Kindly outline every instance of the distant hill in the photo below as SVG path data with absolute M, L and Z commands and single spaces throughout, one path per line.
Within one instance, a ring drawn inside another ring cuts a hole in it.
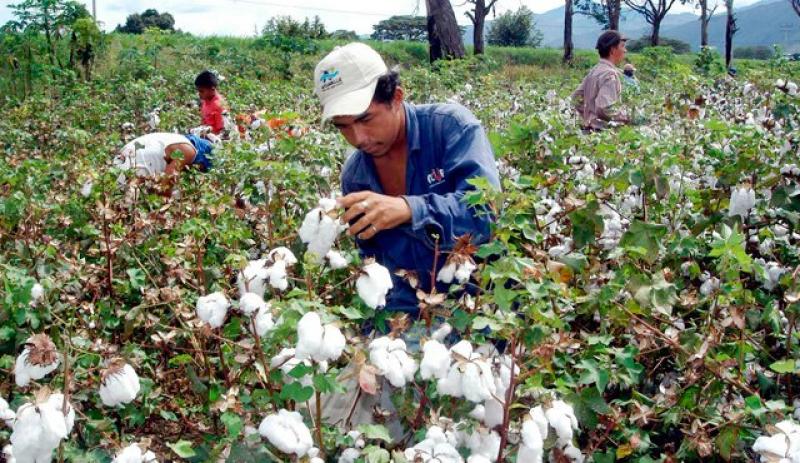
M 734 38 L 734 46 L 770 45 L 779 44 L 788 52 L 800 52 L 800 19 L 787 0 L 763 0 L 757 3 L 736 9 L 738 30 Z M 674 14 L 668 14 L 661 25 L 661 36 L 678 39 L 689 43 L 694 51 L 699 49 L 699 16 L 692 13 L 685 12 Z M 535 16 L 537 27 L 543 34 L 543 46 L 559 48 L 563 45 L 564 6 Z M 593 49 L 601 28 L 592 18 L 584 15 L 576 14 L 573 19 L 573 40 L 576 48 Z M 623 10 L 620 26 L 621 31 L 629 37 L 636 38 L 649 34 L 651 29 L 642 16 L 628 10 Z M 723 8 L 719 7 L 709 23 L 709 42 L 720 50 L 724 49 L 725 16 Z M 473 26 L 468 26 L 464 34 L 464 44 L 472 44 Z M 486 32 L 491 26 L 491 20 L 487 24 Z

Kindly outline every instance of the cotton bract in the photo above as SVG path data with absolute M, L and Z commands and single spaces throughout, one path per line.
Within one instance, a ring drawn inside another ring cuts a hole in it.
M 156 455 L 151 451 L 143 451 L 141 447 L 137 444 L 131 444 L 119 453 L 111 463 L 158 463 Z
M 220 328 L 224 323 L 230 303 L 224 293 L 220 292 L 216 292 L 199 298 L 196 305 L 196 310 L 199 318 L 210 325 L 213 328 Z
M 58 368 L 60 362 L 58 353 L 54 344 L 46 334 L 39 334 L 30 337 L 26 342 L 23 352 L 17 357 L 14 371 L 16 384 L 20 387 L 26 387 L 31 380 L 37 380 L 41 379 L 53 371 Z
M 259 433 L 269 441 L 274 446 L 284 453 L 289 454 L 294 454 L 300 457 L 305 456 L 312 447 L 313 443 L 312 437 L 308 428 L 304 423 L 301 415 L 296 412 L 280 409 L 277 414 L 271 414 L 264 418 L 259 427 Z
M 386 305 L 386 295 L 393 285 L 389 271 L 383 266 L 375 262 L 371 262 L 363 267 L 361 276 L 357 280 L 356 285 L 357 291 L 362 300 L 370 307 L 374 309 Z
M 138 375 L 135 371 L 129 364 L 122 362 L 117 362 L 112 364 L 104 374 L 104 378 L 99 389 L 99 394 L 104 405 L 112 407 L 129 403 L 135 399 L 140 389 L 140 383 Z

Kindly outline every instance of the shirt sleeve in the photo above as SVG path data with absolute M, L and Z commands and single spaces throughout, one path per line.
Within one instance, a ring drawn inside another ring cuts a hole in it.
M 613 120 L 615 113 L 612 107 L 619 100 L 620 92 L 619 90 L 620 84 L 618 76 L 611 74 L 599 80 L 598 85 L 598 92 L 595 98 L 595 107 L 597 108 L 598 114 L 603 120 Z
M 484 177 L 496 188 L 500 188 L 499 176 L 490 144 L 480 124 L 471 123 L 464 126 L 451 127 L 450 133 L 446 135 L 443 167 L 445 172 L 445 177 L 455 179 L 455 192 L 444 194 L 429 193 L 421 195 L 408 195 L 404 197 L 412 211 L 411 230 L 414 235 L 425 242 L 432 248 L 438 235 L 440 249 L 445 250 L 451 249 L 457 238 L 470 233 L 473 242 L 485 242 L 490 236 L 490 224 L 494 220 L 487 210 L 470 206 L 462 201 L 465 193 L 475 188 L 467 181 L 479 177 Z

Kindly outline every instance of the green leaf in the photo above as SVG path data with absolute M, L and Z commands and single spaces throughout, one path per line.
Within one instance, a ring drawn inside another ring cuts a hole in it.
M 227 431 L 229 437 L 234 437 L 238 436 L 243 426 L 242 418 L 236 414 L 230 412 L 226 412 L 221 415 L 220 420 L 224 425 Z
M 372 424 L 365 424 L 360 426 L 359 424 L 358 429 L 363 435 L 369 439 L 377 439 L 382 440 L 388 443 L 394 442 L 390 435 L 388 429 L 384 425 Z
M 752 395 L 745 398 L 745 403 L 748 410 L 757 418 L 764 414 L 766 410 L 765 409 L 759 396 Z
M 635 256 L 640 257 L 649 263 L 655 262 L 658 257 L 660 246 L 660 241 L 665 235 L 668 229 L 663 225 L 646 223 L 635 219 L 630 226 L 628 231 L 621 237 L 620 246 L 628 252 Z
M 296 379 L 300 379 L 314 371 L 311 367 L 302 363 L 299 363 L 293 368 L 288 372 L 288 375 Z
M 582 249 L 585 245 L 595 243 L 596 235 L 603 230 L 603 219 L 597 212 L 599 208 L 597 201 L 591 201 L 582 209 L 576 210 L 568 215 L 572 224 L 572 235 L 576 249 Z
M 313 387 L 305 386 L 298 382 L 294 382 L 289 384 L 284 385 L 280 393 L 279 398 L 286 400 L 291 400 L 302 403 L 310 399 L 314 393 Z
M 720 454 L 725 461 L 730 461 L 733 450 L 734 450 L 739 437 L 739 427 L 734 425 L 730 425 L 722 428 L 722 429 L 716 438 L 716 445 L 719 450 Z
M 138 290 L 144 287 L 146 283 L 146 275 L 144 271 L 140 269 L 136 268 L 131 268 L 126 271 L 127 275 L 128 275 L 131 288 L 135 290 Z
M 171 449 L 181 458 L 187 459 L 195 456 L 196 454 L 192 447 L 192 443 L 186 440 L 182 440 L 175 443 L 168 443 L 167 446 Z
M 513 302 L 519 292 L 505 287 L 505 280 L 497 282 L 494 289 L 494 299 L 498 306 L 503 310 L 510 310 Z
M 365 458 L 366 463 L 389 463 L 391 459 L 389 453 L 386 449 L 376 446 L 373 445 L 366 447 L 363 451 Z
M 174 367 L 183 365 L 191 363 L 193 361 L 193 357 L 188 354 L 180 354 L 171 358 L 168 362 L 168 367 Z
M 797 361 L 793 359 L 786 359 L 784 360 L 777 361 L 769 365 L 770 369 L 771 369 L 777 373 L 786 374 L 796 373 L 800 372 Z
M 583 359 L 576 367 L 583 371 L 578 382 L 585 385 L 595 384 L 599 392 L 603 393 L 609 381 L 609 375 L 608 371 L 600 367 L 596 361 L 591 359 Z
M 322 374 L 314 375 L 313 380 L 313 384 L 315 389 L 320 393 L 345 392 L 345 387 L 336 381 L 336 375 L 330 373 L 328 374 Z

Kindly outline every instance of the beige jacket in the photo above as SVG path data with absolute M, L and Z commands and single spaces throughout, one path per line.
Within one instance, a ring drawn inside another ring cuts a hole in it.
M 572 97 L 577 111 L 582 119 L 582 124 L 585 128 L 598 129 L 604 129 L 609 121 L 627 122 L 627 118 L 623 112 L 613 110 L 613 105 L 618 102 L 622 90 L 620 72 L 613 63 L 605 59 L 600 59 L 599 63 L 591 69 L 578 88 L 573 92 Z

